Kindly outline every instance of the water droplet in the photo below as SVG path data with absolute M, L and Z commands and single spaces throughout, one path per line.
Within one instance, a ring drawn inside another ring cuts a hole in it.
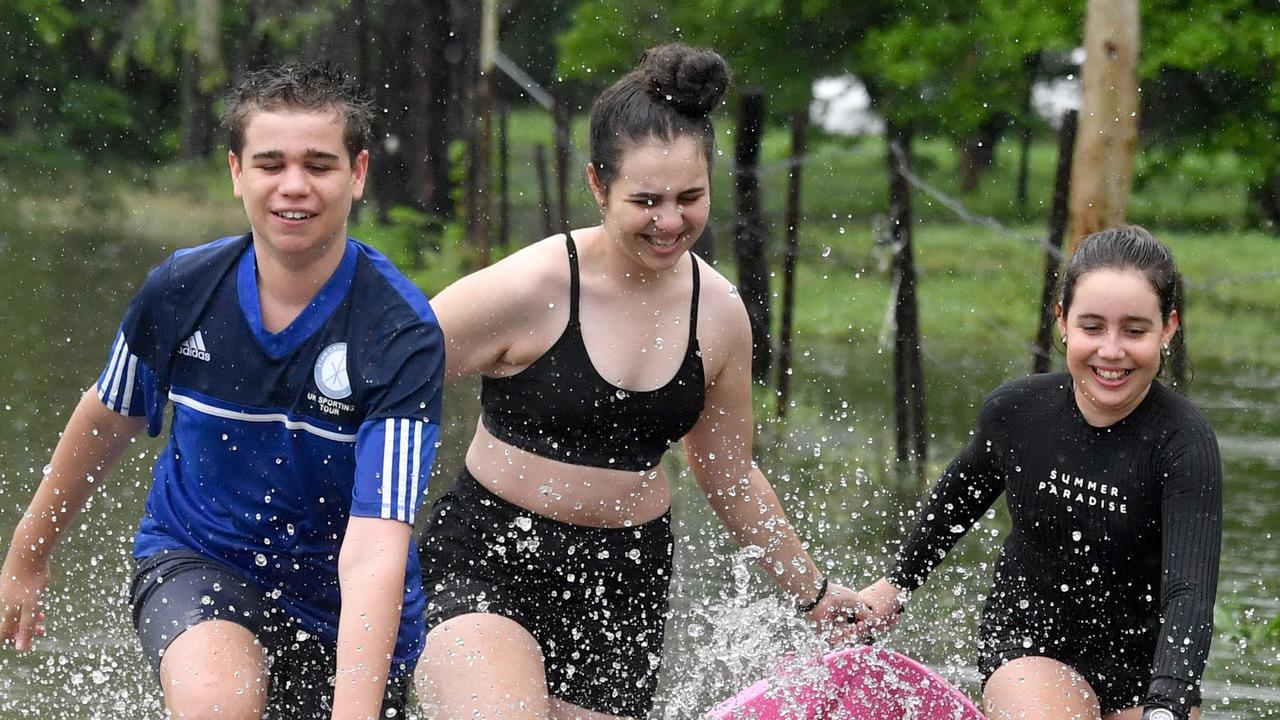
M 660 337 L 654 339 L 654 347 L 657 349 L 662 349 L 664 345 L 664 340 Z
M 255 555 L 254 560 L 255 564 L 259 567 L 265 567 L 267 564 L 267 559 L 264 554 L 259 553 Z
M 532 527 L 532 518 L 525 516 L 520 516 L 515 519 L 514 524 L 520 529 L 524 531 L 529 531 Z

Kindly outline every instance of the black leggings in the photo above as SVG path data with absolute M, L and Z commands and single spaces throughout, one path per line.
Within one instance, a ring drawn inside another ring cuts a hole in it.
M 487 490 L 464 469 L 453 486 L 436 502 L 429 517 L 421 549 L 428 632 L 446 620 L 469 613 L 495 613 L 518 622 L 534 636 L 543 652 L 549 695 L 595 712 L 626 716 L 642 716 L 652 709 L 662 650 L 673 549 L 669 515 L 628 528 L 595 528 L 557 522 L 505 501 Z

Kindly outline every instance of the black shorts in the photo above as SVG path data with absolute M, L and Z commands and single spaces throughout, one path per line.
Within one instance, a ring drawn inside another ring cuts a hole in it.
M 1014 595 L 994 590 L 985 609 L 980 635 L 979 668 L 984 684 L 999 667 L 1013 660 L 1025 657 L 1046 657 L 1068 665 L 1086 679 L 1096 694 L 1103 714 L 1141 705 L 1152 679 L 1152 664 L 1159 625 L 1158 618 L 1137 618 L 1132 613 L 1095 608 L 1085 614 L 1070 612 L 1042 600 L 1013 603 Z M 1198 706 L 1202 700 L 1197 687 L 1192 689 L 1191 706 Z M 1038 596 L 1022 587 L 1017 594 L 1022 598 Z
M 288 718 L 327 719 L 331 713 L 336 658 L 334 646 L 307 632 L 297 619 L 283 612 L 271 596 L 249 583 L 233 569 L 191 550 L 163 551 L 137 561 L 131 589 L 132 617 L 146 658 L 157 674 L 166 649 L 180 633 L 206 620 L 226 620 L 247 628 L 266 649 L 271 680 L 266 718 L 284 720 Z M 403 717 L 412 668 L 393 666 L 380 717 Z
M 549 695 L 595 712 L 640 717 L 652 709 L 662 650 L 673 554 L 670 514 L 630 528 L 594 528 L 558 522 L 516 506 L 489 492 L 464 469 L 455 483 L 433 506 L 421 547 L 424 589 L 428 600 L 426 618 L 428 632 L 444 621 L 467 613 L 493 613 L 515 620 L 535 637 L 543 654 Z

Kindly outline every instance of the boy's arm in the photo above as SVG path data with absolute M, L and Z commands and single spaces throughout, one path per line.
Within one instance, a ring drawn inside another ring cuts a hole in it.
M 378 717 L 387 684 L 389 670 L 400 624 L 407 558 L 413 528 L 407 523 L 391 519 L 351 516 L 339 555 L 339 579 L 342 603 L 338 630 L 336 683 L 332 718 L 373 719 Z
M 29 649 L 32 636 L 39 632 L 40 600 L 48 582 L 50 559 L 57 543 L 97 486 L 96 482 L 110 470 L 128 444 L 145 427 L 145 418 L 120 415 L 107 408 L 99 398 L 95 387 L 85 393 L 75 409 L 53 454 L 48 475 L 41 481 L 26 512 L 17 525 L 0 574 L 0 641 L 11 642 L 20 651 Z

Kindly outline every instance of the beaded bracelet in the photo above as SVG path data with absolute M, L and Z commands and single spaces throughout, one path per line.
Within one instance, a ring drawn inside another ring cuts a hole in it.
M 828 578 L 824 576 L 820 584 L 818 592 L 815 598 L 810 602 L 797 608 L 800 613 L 808 613 L 815 609 L 827 593 L 828 587 Z

